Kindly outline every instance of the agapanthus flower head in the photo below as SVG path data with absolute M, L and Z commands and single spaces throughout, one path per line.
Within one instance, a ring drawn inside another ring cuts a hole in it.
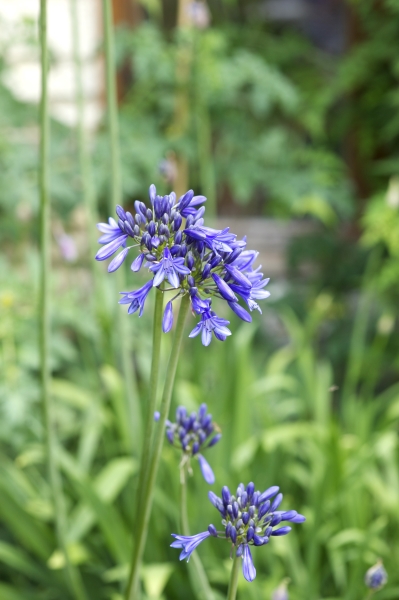
M 285 522 L 296 523 L 301 523 L 305 521 L 305 517 L 294 510 L 284 511 L 278 510 L 283 498 L 277 486 L 270 487 L 263 492 L 255 491 L 255 485 L 251 482 L 246 486 L 241 483 L 238 487 L 236 493 L 232 494 L 227 486 L 224 486 L 220 497 L 210 491 L 208 495 L 211 502 L 219 512 L 222 518 L 223 531 L 217 530 L 214 525 L 210 525 L 207 531 L 193 536 L 181 536 L 172 534 L 176 541 L 170 545 L 182 549 L 179 560 L 188 559 L 197 545 L 210 536 L 227 539 L 238 557 L 242 557 L 242 568 L 244 577 L 248 581 L 253 581 L 256 576 L 256 571 L 253 561 L 251 547 L 267 545 L 272 536 L 280 536 L 288 534 L 291 530 L 290 526 L 280 524 Z
M 240 240 L 226 228 L 221 230 L 205 227 L 204 218 L 206 198 L 189 190 L 177 200 L 174 192 L 164 196 L 157 195 L 155 185 L 149 187 L 149 205 L 137 200 L 134 204 L 135 211 L 134 215 L 118 205 L 116 209 L 117 219 L 109 218 L 108 223 L 98 223 L 98 228 L 103 234 L 98 241 L 104 246 L 97 252 L 96 259 L 100 261 L 106 260 L 119 251 L 108 265 L 108 272 L 114 272 L 123 264 L 132 249 L 136 248 L 138 252 L 131 264 L 131 270 L 138 273 L 143 267 L 151 278 L 141 289 L 130 292 L 122 292 L 121 304 L 129 304 L 128 313 L 137 312 L 142 315 L 147 295 L 154 286 L 164 291 L 175 291 L 175 295 L 166 305 L 162 327 L 164 332 L 170 331 L 173 325 L 173 302 L 183 295 L 190 295 L 192 314 L 201 316 L 198 324 L 191 332 L 190 337 L 194 337 L 200 333 L 203 345 L 209 345 L 213 336 L 223 342 L 231 333 L 227 327 L 229 321 L 219 318 L 211 307 L 214 298 L 223 299 L 238 317 L 249 323 L 252 319 L 249 311 L 240 304 L 241 299 L 251 311 L 260 309 L 257 301 L 267 298 L 270 293 L 264 290 L 268 282 L 258 270 L 253 270 L 253 264 L 257 256 L 256 251 L 246 250 L 246 239 Z
M 365 583 L 367 587 L 371 589 L 376 591 L 382 588 L 387 582 L 388 578 L 387 573 L 380 559 L 375 565 L 368 569 L 365 575 Z
M 213 484 L 215 480 L 214 474 L 209 464 L 204 457 L 202 453 L 207 449 L 215 445 L 221 439 L 221 434 L 220 429 L 217 424 L 213 422 L 211 414 L 207 413 L 207 405 L 202 403 L 197 412 L 188 413 L 185 407 L 179 406 L 176 411 L 176 422 L 166 421 L 166 435 L 169 443 L 181 450 L 183 454 L 182 467 L 189 463 L 191 458 L 196 458 L 200 465 L 201 471 L 205 480 L 209 484 Z

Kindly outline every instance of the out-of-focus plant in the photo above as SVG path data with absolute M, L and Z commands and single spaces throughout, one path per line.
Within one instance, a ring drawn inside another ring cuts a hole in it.
M 122 30 L 119 35 L 118 60 L 130 63 L 134 79 L 132 87 L 124 100 L 121 112 L 126 183 L 126 191 L 137 193 L 145 173 L 154 173 L 154 161 L 161 161 L 173 151 L 186 153 L 190 164 L 190 180 L 207 195 L 214 177 L 218 193 L 227 188 L 235 201 L 245 204 L 252 200 L 258 209 L 280 215 L 297 214 L 311 214 L 327 224 L 335 223 L 337 216 L 336 211 L 345 213 L 345 202 L 350 203 L 350 193 L 341 160 L 326 148 L 308 143 L 300 121 L 301 90 L 259 52 L 240 46 L 227 30 L 212 29 L 201 31 L 180 32 L 170 41 L 154 24 L 146 23 L 133 32 Z M 185 129 L 176 131 L 171 128 L 176 98 L 181 85 L 174 70 L 176 56 L 182 46 L 191 54 L 189 77 L 185 83 L 188 102 L 187 124 Z M 212 162 L 212 175 L 204 160 Z M 210 130 L 205 136 L 204 127 Z

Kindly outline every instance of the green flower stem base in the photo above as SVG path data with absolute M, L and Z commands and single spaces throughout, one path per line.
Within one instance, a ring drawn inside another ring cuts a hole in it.
M 172 347 L 167 370 L 167 374 L 160 409 L 160 418 L 157 424 L 156 428 L 153 451 L 150 457 L 146 489 L 144 494 L 141 515 L 141 520 L 135 525 L 134 538 L 135 545 L 131 569 L 126 592 L 126 600 L 138 600 L 139 594 L 140 570 L 147 536 L 153 496 L 153 492 L 165 435 L 165 424 L 169 411 L 175 377 L 184 329 L 184 325 L 190 301 L 188 295 L 184 295 L 182 299 Z
M 198 600 L 214 600 L 214 594 L 210 586 L 203 566 L 197 551 L 195 551 L 191 556 L 188 565 L 190 579 L 192 584 L 192 588 Z M 187 509 L 187 474 L 186 465 L 181 468 L 180 505 L 180 525 L 182 535 L 189 536 L 190 534 Z
M 238 583 L 238 578 L 240 569 L 240 565 L 241 559 L 235 555 L 235 547 L 234 549 L 234 556 L 229 585 L 227 597 L 227 600 L 236 600 L 237 589 Z
M 156 406 L 156 399 L 158 386 L 161 344 L 162 330 L 163 294 L 161 290 L 156 287 L 155 294 L 155 301 L 153 325 L 153 333 L 152 356 L 150 380 L 149 393 L 148 399 L 142 451 L 140 465 L 140 470 L 137 489 L 137 497 L 136 516 L 135 523 L 139 522 L 142 510 L 144 500 L 144 496 L 147 485 L 147 477 L 149 470 L 150 453 L 151 451 L 154 428 L 154 413 Z

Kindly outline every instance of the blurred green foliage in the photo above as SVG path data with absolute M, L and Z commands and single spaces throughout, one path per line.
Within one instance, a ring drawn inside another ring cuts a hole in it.
M 317 48 L 291 27 L 262 22 L 232 3 L 224 3 L 224 15 L 211 3 L 215 26 L 189 36 L 173 34 L 162 26 L 160 14 L 134 30 L 118 32 L 118 62 L 131 68 L 133 81 L 122 101 L 120 113 L 123 180 L 126 203 L 146 194 L 149 181 L 167 189 L 157 167 L 172 151 L 188 157 L 191 186 L 219 200 L 219 209 L 283 217 L 310 215 L 322 225 L 320 231 L 292 247 L 290 282 L 275 287 L 262 317 L 256 315 L 252 327 L 232 320 L 233 338 L 204 350 L 199 341 L 186 339 L 174 395 L 174 408 L 181 402 L 191 411 L 206 400 L 224 433 L 221 443 L 208 453 L 218 482 L 214 489 L 252 479 L 260 489 L 278 483 L 285 495 L 283 507 L 298 509 L 309 518 L 305 526 L 253 553 L 259 576 L 251 586 L 241 581 L 240 597 L 267 600 L 284 576 L 291 577 L 290 600 L 359 600 L 366 596 L 362 574 L 379 556 L 384 560 L 390 582 L 375 598 L 390 600 L 399 597 L 398 437 L 399 413 L 397 310 L 399 265 L 398 118 L 398 7 L 395 1 L 347 3 L 359 33 L 343 55 L 332 56 Z M 53 384 L 71 556 L 80 569 L 90 598 L 120 600 L 130 554 L 133 506 L 140 444 L 131 445 L 115 318 L 117 291 L 112 278 L 100 264 L 95 298 L 88 268 L 91 260 L 83 242 L 76 263 L 66 263 L 54 247 L 52 350 Z M 0 599 L 53 600 L 69 598 L 62 570 L 64 558 L 57 549 L 51 496 L 45 469 L 37 349 L 37 110 L 18 101 L 0 84 L 0 232 L 4 253 L 0 265 Z M 178 523 L 179 457 L 171 447 L 165 447 L 142 578 L 147 599 L 183 599 L 191 596 L 187 567 L 168 546 Z M 75 132 L 53 121 L 51 179 L 54 221 L 72 229 L 76 239 L 87 237 L 87 223 L 80 221 L 81 192 Z M 122 325 L 132 341 L 131 361 L 139 401 L 145 398 L 150 364 L 151 305 L 141 319 L 126 317 Z M 213 586 L 223 595 L 228 582 L 229 546 L 209 539 L 199 550 Z M 193 532 L 201 531 L 218 516 L 206 497 L 208 487 L 196 473 L 190 484 L 190 525 Z M 94 173 L 100 209 L 108 194 L 108 147 L 102 129 L 93 141 Z M 173 128 L 176 102 L 183 87 L 189 101 L 184 128 Z M 176 61 L 183 50 L 191 63 L 185 82 L 176 77 Z M 300 268 L 305 260 L 313 265 L 305 284 Z M 7 71 L 7 47 L 2 48 L 1 75 Z M 163 337 L 163 359 L 167 357 L 170 339 Z

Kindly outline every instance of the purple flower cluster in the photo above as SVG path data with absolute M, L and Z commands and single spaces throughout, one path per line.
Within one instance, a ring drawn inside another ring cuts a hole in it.
M 242 483 L 238 486 L 236 495 L 232 495 L 227 486 L 223 487 L 221 497 L 216 496 L 212 491 L 208 495 L 211 502 L 219 511 L 222 517 L 223 531 L 218 531 L 214 525 L 209 525 L 208 530 L 193 536 L 183 536 L 172 534 L 175 540 L 170 546 L 181 549 L 180 560 L 189 559 L 190 555 L 203 540 L 211 536 L 228 539 L 235 550 L 237 556 L 243 559 L 242 567 L 244 576 L 247 581 L 253 581 L 256 576 L 256 571 L 253 561 L 250 546 L 261 546 L 267 544 L 272 536 L 279 536 L 286 535 L 291 531 L 291 527 L 286 525 L 276 528 L 281 522 L 301 523 L 305 521 L 305 517 L 293 510 L 287 511 L 278 510 L 283 497 L 277 486 L 270 487 L 262 493 L 256 490 L 252 482 L 245 487 Z
M 176 290 L 176 296 L 166 304 L 163 320 L 163 332 L 171 331 L 173 323 L 173 301 L 182 295 L 189 294 L 193 313 L 200 316 L 200 321 L 192 331 L 190 337 L 201 335 L 203 345 L 208 346 L 214 336 L 223 342 L 231 333 L 227 326 L 230 322 L 219 317 L 212 311 L 212 301 L 214 297 L 224 299 L 233 311 L 244 321 L 251 322 L 252 316 L 239 302 L 240 298 L 252 312 L 255 308 L 261 312 L 257 301 L 267 298 L 270 293 L 264 289 L 270 280 L 263 278 L 260 268 L 252 269 L 258 253 L 251 250 L 246 250 L 246 239 L 240 240 L 229 229 L 217 230 L 204 226 L 205 196 L 195 196 L 191 189 L 176 202 L 175 192 L 165 196 L 157 195 L 155 185 L 149 187 L 150 208 L 140 201 L 135 201 L 135 216 L 118 205 L 116 209 L 118 221 L 110 218 L 108 223 L 98 223 L 98 228 L 103 234 L 98 241 L 104 246 L 97 252 L 96 259 L 100 261 L 110 258 L 118 250 L 122 250 L 110 261 L 108 272 L 116 271 L 125 260 L 131 248 L 139 248 L 139 253 L 131 264 L 132 271 L 137 272 L 143 267 L 148 269 L 152 277 L 142 288 L 131 292 L 122 292 L 121 304 L 127 304 L 129 314 L 138 311 L 142 315 L 146 299 L 152 287 L 158 287 L 163 291 Z
M 198 459 L 203 477 L 208 484 L 213 484 L 215 481 L 215 476 L 209 464 L 200 452 L 215 445 L 220 440 L 221 436 L 219 428 L 212 420 L 212 415 L 207 413 L 207 404 L 202 404 L 197 412 L 192 412 L 189 416 L 185 407 L 179 406 L 176 411 L 176 423 L 166 420 L 166 435 L 169 443 L 182 450 L 183 454 L 183 461 L 189 461 L 192 456 Z
M 376 591 L 382 588 L 387 582 L 388 578 L 387 573 L 380 559 L 375 565 L 368 569 L 365 575 L 365 585 L 372 590 Z

